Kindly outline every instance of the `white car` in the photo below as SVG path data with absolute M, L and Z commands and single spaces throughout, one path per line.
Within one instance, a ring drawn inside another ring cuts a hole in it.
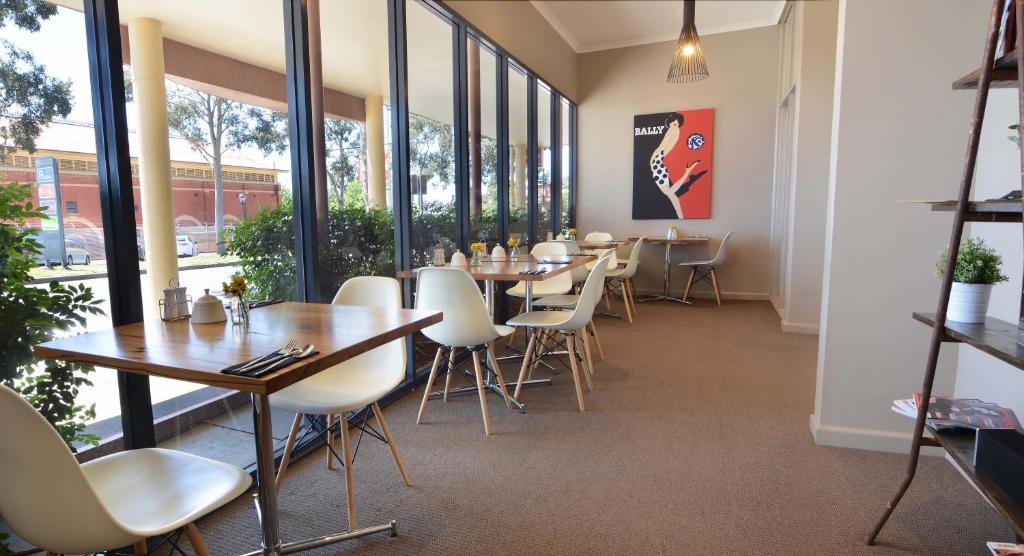
M 83 249 L 72 247 L 66 247 L 65 251 L 68 265 L 87 265 L 91 264 L 91 258 L 88 252 Z
M 190 257 L 198 255 L 199 251 L 197 243 L 189 239 L 188 236 L 178 235 L 176 237 L 177 257 Z

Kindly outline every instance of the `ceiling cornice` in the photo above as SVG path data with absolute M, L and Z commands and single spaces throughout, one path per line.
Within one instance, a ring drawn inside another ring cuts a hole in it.
M 542 0 L 530 0 L 533 6 L 577 54 L 644 45 L 676 40 L 678 39 L 678 33 L 664 34 L 655 35 L 639 39 L 620 41 L 612 41 L 581 45 L 555 14 L 548 7 Z M 745 30 L 761 27 L 772 26 L 778 24 L 788 2 L 779 2 L 775 12 L 769 17 L 743 23 L 707 27 L 700 30 L 702 36 Z

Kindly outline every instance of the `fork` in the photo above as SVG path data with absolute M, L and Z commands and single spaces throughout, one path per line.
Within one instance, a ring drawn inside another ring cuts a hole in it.
M 287 355 L 294 351 L 298 346 L 296 339 L 290 339 L 282 348 L 276 351 L 257 358 L 234 371 L 236 373 L 241 373 L 254 367 L 274 357 Z
M 308 344 L 300 348 L 295 348 L 289 353 L 276 356 L 263 362 L 256 367 L 250 368 L 241 374 L 248 377 L 259 377 L 269 372 L 282 361 L 293 356 L 296 360 L 306 358 L 313 352 L 315 348 L 313 344 Z

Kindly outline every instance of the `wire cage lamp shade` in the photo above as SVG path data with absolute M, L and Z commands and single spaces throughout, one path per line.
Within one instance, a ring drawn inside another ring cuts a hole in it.
M 699 37 L 695 25 L 695 0 L 684 0 L 684 15 L 682 29 L 675 50 L 667 77 L 667 83 L 685 83 L 692 82 L 707 78 L 709 74 L 705 61 Z

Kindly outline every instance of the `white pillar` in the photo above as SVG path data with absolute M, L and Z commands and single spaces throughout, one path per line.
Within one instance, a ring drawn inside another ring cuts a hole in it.
M 381 95 L 367 95 L 365 99 L 366 149 L 367 147 L 369 205 L 378 208 L 386 208 L 387 204 L 386 194 L 384 132 L 383 125 L 383 103 Z
M 178 278 L 178 262 L 176 252 L 174 220 L 170 172 L 169 139 L 161 23 L 157 20 L 146 18 L 138 18 L 128 21 L 129 41 L 135 103 L 138 111 L 139 139 L 139 171 L 148 287 L 151 295 L 145 308 L 147 312 L 156 311 L 156 300 L 162 296 L 162 290 L 170 280 Z

